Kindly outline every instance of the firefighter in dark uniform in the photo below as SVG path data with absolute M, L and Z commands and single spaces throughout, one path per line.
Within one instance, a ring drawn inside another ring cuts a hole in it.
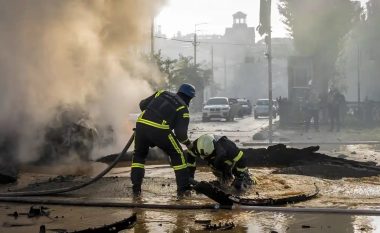
M 256 183 L 256 179 L 251 176 L 246 165 L 246 159 L 243 152 L 237 147 L 235 143 L 230 140 L 225 136 L 217 136 L 206 134 L 201 136 L 193 142 L 193 147 L 187 151 L 187 160 L 190 173 L 190 176 L 194 178 L 196 167 L 196 159 L 197 157 L 207 162 L 212 169 L 214 174 L 222 184 L 228 183 L 233 179 L 232 185 L 236 190 L 241 191 L 248 188 Z
M 157 146 L 169 155 L 171 165 L 175 172 L 177 188 L 177 195 L 181 197 L 188 194 L 191 190 L 189 182 L 189 172 L 187 168 L 187 164 L 180 142 L 190 148 L 192 144 L 187 135 L 189 120 L 189 112 L 188 107 L 191 100 L 195 95 L 195 87 L 189 84 L 182 84 L 177 93 L 165 91 L 158 91 L 151 96 L 145 99 L 140 102 L 140 108 L 142 112 L 137 120 L 135 134 L 135 149 L 131 167 L 131 179 L 133 186 L 133 194 L 135 198 L 141 195 L 141 187 L 145 171 L 144 168 L 146 158 L 150 147 Z

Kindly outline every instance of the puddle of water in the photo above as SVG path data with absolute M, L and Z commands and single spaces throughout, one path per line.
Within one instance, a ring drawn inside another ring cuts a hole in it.
M 139 211 L 137 216 L 141 216 L 140 220 L 135 229 L 127 232 L 140 232 L 144 233 L 157 232 L 204 232 L 202 224 L 195 223 L 195 220 L 211 220 L 211 222 L 216 224 L 229 222 L 233 221 L 237 227 L 227 232 L 234 232 L 261 233 L 274 232 L 283 233 L 281 232 L 293 233 L 306 232 L 311 233 L 318 232 L 341 233 L 339 232 L 350 233 L 362 232 L 373 233 L 378 232 L 380 221 L 378 217 L 370 217 L 342 215 L 310 214 L 293 214 L 271 213 L 255 213 L 222 211 L 201 213 L 190 211 L 184 211 L 179 213 L 175 211 L 166 212 L 158 211 Z

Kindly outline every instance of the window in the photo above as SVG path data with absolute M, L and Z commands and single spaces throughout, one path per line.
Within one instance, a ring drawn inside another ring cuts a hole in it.
M 228 105 L 228 103 L 226 99 L 224 98 L 212 98 L 214 99 L 209 99 L 206 104 L 209 105 Z

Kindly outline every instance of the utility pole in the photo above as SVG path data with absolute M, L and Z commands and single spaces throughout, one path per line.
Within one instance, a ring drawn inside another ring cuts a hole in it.
M 151 51 L 150 51 L 152 58 L 154 54 L 154 17 L 152 17 L 151 26 L 151 39 L 150 43 L 151 41 L 151 45 L 150 48 L 151 46 Z
M 208 24 L 206 23 L 197 23 L 199 24 L 195 24 L 194 27 L 194 39 L 193 43 L 194 49 L 194 66 L 196 66 L 197 62 L 197 44 L 198 46 L 197 37 L 197 26 L 205 24 Z
M 270 145 L 273 141 L 273 132 L 272 125 L 273 117 L 272 119 L 273 111 L 273 106 L 272 87 L 272 55 L 271 36 L 271 0 L 268 0 L 268 6 L 269 10 L 268 15 L 269 13 L 268 20 L 268 24 L 269 28 L 268 33 L 266 40 L 267 44 L 267 48 L 268 68 L 268 87 L 269 107 L 269 129 L 268 136 Z
M 211 73 L 212 81 L 214 81 L 214 48 L 212 44 L 211 49 Z
M 226 62 L 226 58 L 224 55 L 224 87 L 226 93 L 227 91 L 227 67 Z
M 268 83 L 269 113 L 269 130 L 268 134 L 269 144 L 272 144 L 273 140 L 273 132 L 272 125 L 273 117 L 272 119 L 273 112 L 273 108 L 272 85 L 272 55 L 271 32 L 271 1 L 273 0 L 260 0 L 260 24 L 257 29 L 260 35 L 265 35 L 266 33 L 265 41 L 267 45 L 267 51 L 266 55 L 268 60 Z
M 360 60 L 361 58 L 361 54 L 360 50 L 359 43 L 357 43 L 357 94 L 358 108 L 359 114 L 361 113 L 360 111 L 361 95 L 360 90 L 361 92 L 360 83 L 360 68 L 361 64 Z
M 195 67 L 197 63 L 196 59 L 197 53 L 197 39 L 196 28 L 196 24 L 195 26 L 194 39 L 193 43 L 194 49 L 194 65 Z

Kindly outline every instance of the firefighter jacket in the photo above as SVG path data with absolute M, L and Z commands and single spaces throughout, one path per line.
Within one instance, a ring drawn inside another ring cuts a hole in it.
M 246 163 L 242 151 L 237 147 L 235 143 L 230 140 L 225 136 L 219 137 L 215 136 L 216 141 L 214 143 L 215 149 L 211 155 L 207 156 L 202 155 L 197 152 L 197 139 L 193 143 L 193 147 L 190 154 L 189 152 L 187 156 L 188 167 L 190 168 L 190 172 L 193 173 L 195 172 L 196 164 L 196 156 L 207 162 L 209 166 L 213 169 L 226 175 L 233 173 L 245 172 L 247 168 L 246 167 Z
M 145 124 L 156 128 L 173 130 L 178 140 L 183 144 L 190 144 L 187 134 L 189 122 L 189 112 L 188 107 L 184 101 L 177 94 L 170 92 L 161 90 L 155 93 L 151 96 L 141 101 L 139 106 L 142 111 L 136 122 L 140 123 Z

